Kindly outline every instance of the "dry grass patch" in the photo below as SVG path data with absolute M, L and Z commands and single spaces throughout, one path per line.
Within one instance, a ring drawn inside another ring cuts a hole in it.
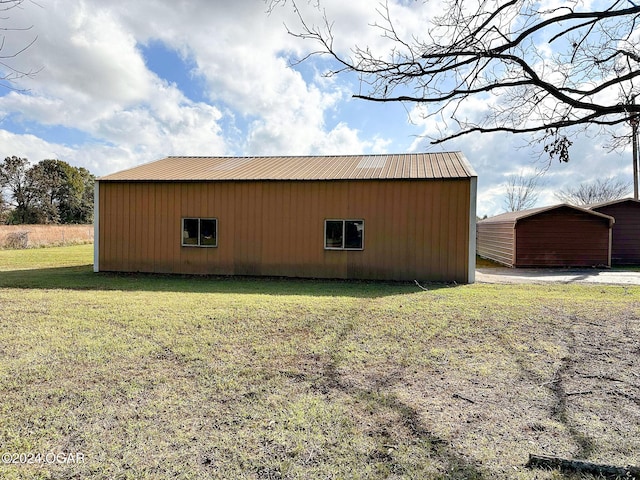
M 0 225 L 0 248 L 13 249 L 53 246 L 69 245 L 89 243 L 93 242 L 94 229 L 93 225 Z
M 432 285 L 427 293 L 409 285 L 255 279 L 238 279 L 92 274 L 86 264 L 91 249 L 75 246 L 67 251 L 77 262 L 60 270 L 19 268 L 0 255 L 0 398 L 0 442 L 5 452 L 82 452 L 86 462 L 72 465 L 0 465 L 1 478 L 195 479 L 208 478 L 375 478 L 542 479 L 565 478 L 556 473 L 524 469 L 529 452 L 624 465 L 637 462 L 636 452 L 640 450 L 640 289 L 614 286 L 477 285 L 453 287 Z

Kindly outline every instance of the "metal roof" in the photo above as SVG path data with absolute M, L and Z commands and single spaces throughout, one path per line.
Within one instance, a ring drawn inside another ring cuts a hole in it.
M 98 178 L 99 181 L 193 181 L 244 180 L 354 180 L 377 179 L 440 179 L 477 177 L 476 173 L 461 152 L 392 154 L 374 155 L 304 156 L 242 157 L 169 157 Z
M 586 205 L 583 207 L 592 210 L 613 205 L 619 204 L 621 203 L 640 204 L 640 200 L 635 199 L 631 198 L 622 198 L 624 199 L 619 199 L 602 202 L 591 204 Z
M 612 225 L 615 221 L 613 217 L 580 207 L 568 204 L 559 204 L 557 205 L 534 208 L 520 211 L 508 212 L 491 217 L 478 221 L 478 223 L 510 223 L 514 225 L 519 221 L 545 212 L 563 208 L 571 209 L 591 215 L 597 216 L 607 220 Z

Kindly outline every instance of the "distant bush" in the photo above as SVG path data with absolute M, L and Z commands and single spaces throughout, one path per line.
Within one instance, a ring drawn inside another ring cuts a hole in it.
M 17 232 L 12 232 L 6 235 L 3 247 L 9 249 L 24 249 L 28 247 L 29 237 L 29 231 L 15 231 Z

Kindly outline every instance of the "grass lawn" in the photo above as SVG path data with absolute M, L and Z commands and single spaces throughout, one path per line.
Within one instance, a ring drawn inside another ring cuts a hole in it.
M 640 287 L 589 285 L 428 285 L 429 292 L 408 284 L 270 279 L 94 274 L 91 267 L 92 245 L 18 251 L 0 250 L 0 446 L 2 479 L 227 479 L 323 478 L 402 479 L 553 479 L 568 478 L 557 472 L 524 469 L 529 452 L 624 466 L 640 463 Z M 38 454 L 33 464 L 6 463 L 7 455 Z

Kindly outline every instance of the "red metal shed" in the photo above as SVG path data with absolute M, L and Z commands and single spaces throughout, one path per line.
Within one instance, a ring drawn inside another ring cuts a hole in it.
M 612 246 L 611 250 L 612 264 L 617 265 L 640 265 L 640 201 L 629 198 L 596 204 L 589 206 L 590 209 L 596 212 L 611 216 L 615 218 L 615 223 L 612 230 Z
M 564 204 L 502 214 L 477 222 L 477 251 L 480 256 L 509 266 L 528 267 L 611 266 L 611 229 L 615 219 L 610 216 L 583 208 Z

